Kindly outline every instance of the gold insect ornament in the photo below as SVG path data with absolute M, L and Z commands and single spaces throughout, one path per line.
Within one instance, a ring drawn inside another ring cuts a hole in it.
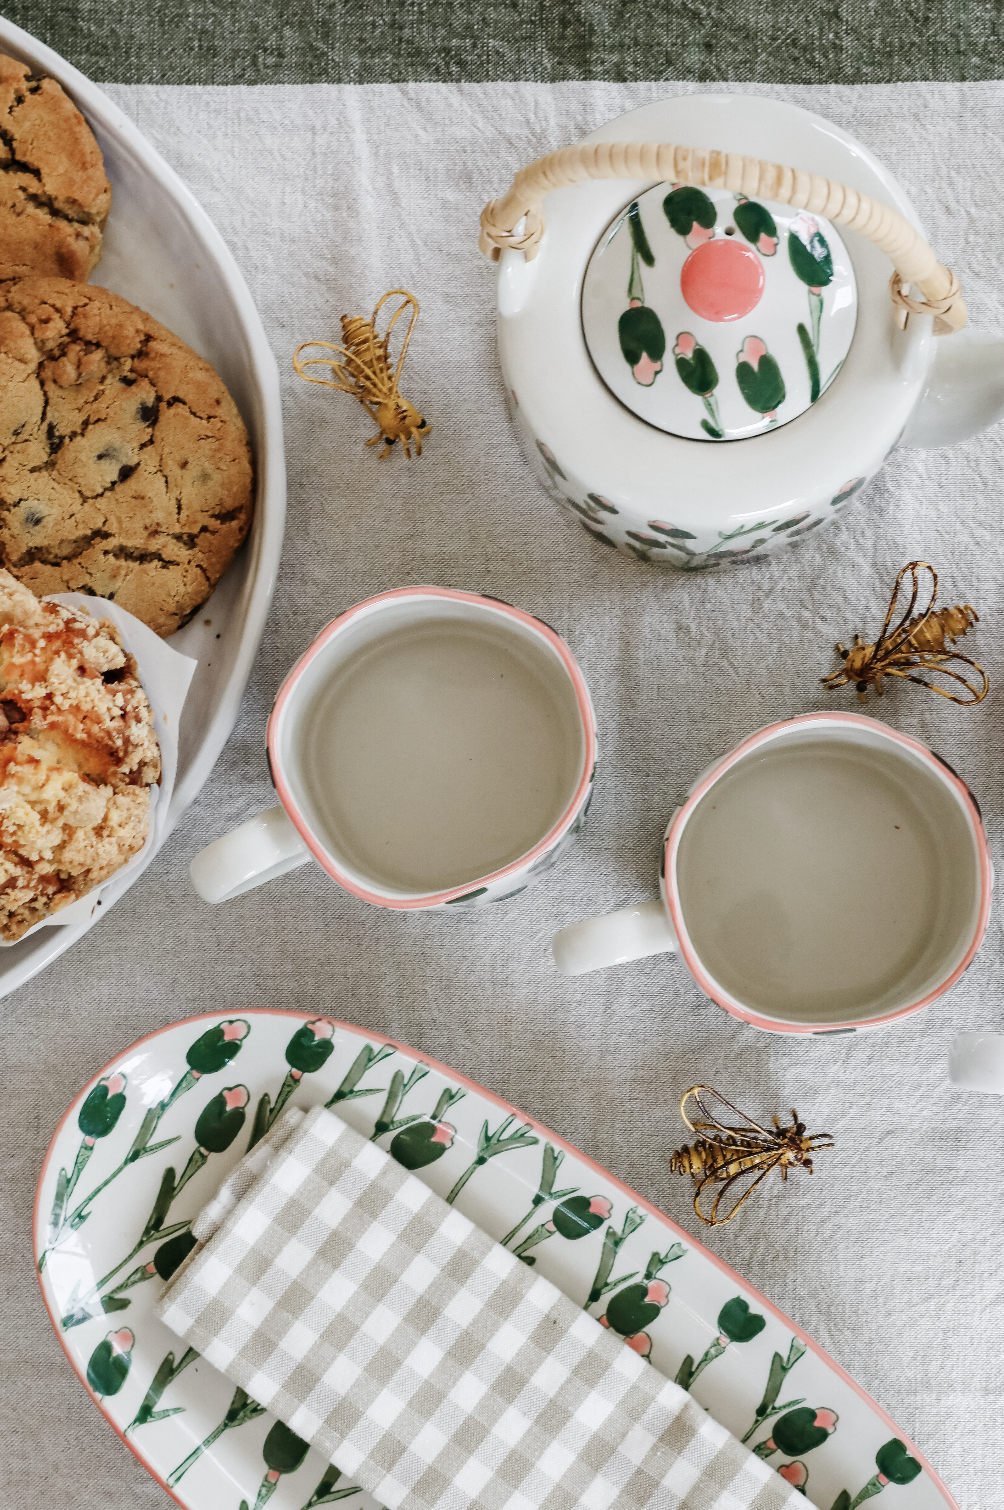
M 365 443 L 370 446 L 385 443 L 378 459 L 385 459 L 399 440 L 406 456 L 410 459 L 412 442 L 419 457 L 422 453 L 422 440 L 430 434 L 432 428 L 412 404 L 401 395 L 399 385 L 402 368 L 419 312 L 419 305 L 414 295 L 402 288 L 388 291 L 378 302 L 371 318 L 342 316 L 343 347 L 320 341 L 305 342 L 298 347 L 293 358 L 293 369 L 305 380 L 349 393 L 357 398 L 378 427 L 378 432 Z M 410 314 L 396 363 L 392 368 L 390 342 L 395 326 L 409 309 Z M 377 322 L 384 305 L 398 296 L 402 301 L 391 315 L 383 336 L 377 332 Z M 337 357 L 316 356 L 303 359 L 300 354 L 313 347 L 336 353 Z M 319 377 L 307 370 L 318 366 L 331 368 L 335 379 Z
M 874 644 L 865 644 L 857 634 L 850 649 L 838 642 L 835 648 L 845 664 L 820 680 L 829 691 L 853 683 L 860 701 L 865 702 L 870 684 L 880 697 L 883 693 L 883 677 L 894 676 L 924 687 L 962 706 L 981 702 L 989 689 L 988 676 L 978 663 L 950 647 L 980 620 L 970 604 L 936 609 L 938 577 L 934 568 L 924 561 L 912 561 L 899 571 L 881 633 Z M 909 573 L 911 586 L 909 603 L 894 628 L 890 628 L 904 579 Z M 966 696 L 915 674 L 921 668 L 941 676 L 965 690 Z M 930 590 L 926 608 L 916 613 L 922 572 L 930 573 Z M 973 669 L 980 681 L 952 668 L 948 662 L 956 662 Z
M 779 1167 L 784 1182 L 790 1169 L 801 1167 L 813 1174 L 812 1155 L 819 1149 L 835 1146 L 830 1133 L 809 1134 L 793 1109 L 790 1126 L 782 1126 L 775 1114 L 772 1129 L 762 1127 L 709 1086 L 698 1085 L 690 1088 L 681 1099 L 680 1115 L 691 1131 L 702 1135 L 695 1142 L 672 1153 L 670 1172 L 692 1176 L 695 1182 L 694 1211 L 706 1225 L 723 1225 L 731 1220 L 772 1170 Z M 739 1127 L 722 1122 L 717 1114 L 722 1107 L 741 1121 Z M 708 1187 L 720 1186 L 709 1206 L 702 1210 L 702 1198 Z

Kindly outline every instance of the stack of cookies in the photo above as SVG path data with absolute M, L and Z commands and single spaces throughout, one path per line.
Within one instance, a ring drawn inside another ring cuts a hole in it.
M 115 601 L 164 637 L 181 627 L 207 599 L 248 532 L 252 509 L 252 467 L 246 427 L 214 368 L 150 316 L 89 279 L 99 261 L 112 195 L 99 146 L 83 117 L 56 81 L 0 54 L 0 939 L 13 943 L 32 926 L 107 880 L 143 847 L 150 823 L 150 786 L 160 780 L 160 754 L 149 703 L 115 627 L 37 599 L 72 590 Z
M 165 637 L 183 625 L 210 595 L 247 533 L 252 513 L 252 471 L 246 428 L 225 386 L 212 367 L 157 321 L 115 294 L 86 282 L 98 262 L 112 195 L 98 144 L 82 116 L 54 79 L 33 77 L 24 65 L 0 54 L 0 564 L 37 594 L 79 591 L 114 600 Z

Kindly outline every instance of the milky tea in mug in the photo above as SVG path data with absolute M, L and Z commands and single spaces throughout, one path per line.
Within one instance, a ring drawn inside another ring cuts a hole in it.
M 920 1009 L 951 986 L 975 955 L 987 925 L 993 874 L 978 807 L 963 781 L 929 748 L 870 717 L 840 712 L 817 712 L 776 723 L 752 734 L 699 778 L 668 824 L 663 844 L 659 901 L 642 902 L 604 917 L 567 925 L 553 937 L 554 960 L 562 974 L 578 974 L 664 952 L 679 952 L 701 989 L 732 1015 L 771 1032 L 814 1033 L 873 1027 Z
M 960 867 L 949 852 L 960 820 L 944 788 L 885 749 L 833 738 L 802 744 L 768 744 L 737 763 L 716 782 L 697 805 L 681 836 L 676 869 L 680 904 L 690 941 L 705 968 L 729 993 L 751 1007 L 784 1017 L 808 1011 L 820 1019 L 853 1017 L 864 1003 L 880 1011 L 882 1003 L 926 979 L 948 940 L 954 944 L 975 904 L 976 867 Z
M 573 693 L 531 641 L 520 642 L 494 625 L 440 618 L 392 630 L 346 657 L 319 691 L 302 718 L 303 789 L 312 804 L 314 820 L 328 843 L 356 870 L 393 891 L 441 892 L 501 869 L 527 852 L 558 822 L 575 789 L 582 757 L 582 736 Z
M 595 724 L 588 690 L 569 648 L 546 622 L 499 600 L 443 588 L 417 586 L 388 591 L 345 611 L 320 633 L 286 678 L 276 698 L 266 733 L 270 765 L 280 805 L 258 815 L 201 851 L 190 865 L 193 885 L 208 902 L 225 901 L 315 858 L 338 883 L 363 900 L 389 908 L 422 909 L 497 901 L 522 889 L 552 864 L 579 830 L 591 793 L 596 761 Z

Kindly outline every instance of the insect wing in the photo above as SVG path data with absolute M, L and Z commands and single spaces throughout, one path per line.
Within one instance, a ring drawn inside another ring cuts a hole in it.
M 718 1181 L 713 1175 L 701 1181 L 697 1189 L 694 1200 L 695 1214 L 707 1225 L 721 1225 L 731 1221 L 765 1178 L 780 1162 L 783 1153 L 779 1150 L 775 1152 L 765 1151 L 756 1162 L 722 1182 L 712 1200 L 710 1194 L 704 1205 L 706 1209 L 702 1210 L 702 1196 L 708 1186 L 718 1185 Z
M 681 1117 L 693 1131 L 710 1134 L 714 1141 L 721 1141 L 715 1134 L 724 1135 L 741 1144 L 756 1147 L 773 1148 L 778 1144 L 777 1134 L 762 1127 L 709 1086 L 695 1086 L 690 1089 L 681 1100 Z M 719 1107 L 725 1108 L 739 1121 L 739 1125 L 718 1120 Z M 692 1098 L 704 1120 L 693 1120 L 687 1109 L 687 1103 Z

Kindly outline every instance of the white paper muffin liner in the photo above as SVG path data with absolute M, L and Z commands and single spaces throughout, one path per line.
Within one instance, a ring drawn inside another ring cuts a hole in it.
M 108 618 L 121 632 L 123 648 L 135 658 L 140 680 L 152 708 L 161 755 L 161 780 L 151 788 L 150 824 L 144 847 L 112 876 L 73 903 L 37 923 L 22 936 L 22 940 L 43 927 L 84 923 L 99 904 L 103 890 L 145 867 L 163 840 L 178 766 L 178 740 L 182 711 L 197 662 L 173 649 L 139 619 L 111 601 L 79 593 L 50 594 L 46 599 L 95 619 Z M 14 947 L 10 943 L 0 940 L 0 948 Z

